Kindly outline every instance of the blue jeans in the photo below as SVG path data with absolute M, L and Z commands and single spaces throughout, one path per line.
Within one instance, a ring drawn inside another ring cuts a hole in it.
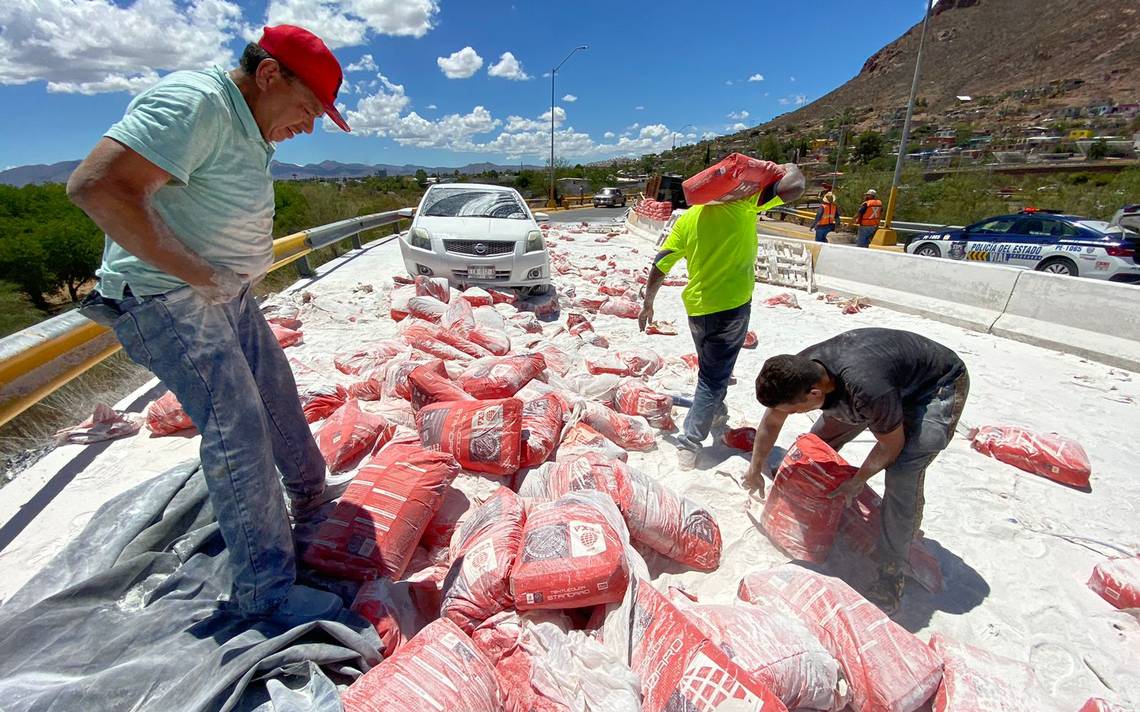
M 698 377 L 692 405 L 685 420 L 682 434 L 677 438 L 681 447 L 691 450 L 699 450 L 710 431 L 713 420 L 719 415 L 725 415 L 727 411 L 724 400 L 737 357 L 744 343 L 749 323 L 751 303 L 747 303 L 739 307 L 707 315 L 688 318 L 698 358 Z
M 114 323 L 114 332 L 132 360 L 153 372 L 177 397 L 202 436 L 200 451 L 202 468 L 220 530 L 231 557 L 233 599 L 244 613 L 267 613 L 283 601 L 296 579 L 293 537 L 280 484 L 292 499 L 299 500 L 322 493 L 325 485 L 325 463 L 302 412 L 291 368 L 248 287 L 232 302 L 211 306 L 188 286 L 161 295 L 137 298 L 130 295 L 117 304 L 122 315 Z
M 856 246 L 861 247 L 869 247 L 870 244 L 877 230 L 877 226 L 859 226 L 857 232 Z
M 825 226 L 817 226 L 815 229 L 815 241 L 824 243 L 828 242 L 827 236 L 834 230 L 834 225 L 827 225 Z

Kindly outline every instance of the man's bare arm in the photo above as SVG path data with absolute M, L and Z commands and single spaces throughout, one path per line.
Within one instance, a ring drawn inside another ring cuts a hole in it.
M 111 139 L 104 137 L 71 175 L 67 185 L 67 196 L 79 207 L 113 240 L 133 255 L 162 271 L 186 282 L 200 291 L 221 301 L 236 295 L 242 281 L 229 269 L 213 265 L 185 246 L 154 210 L 150 201 L 155 192 L 171 180 L 172 176 L 136 152 Z
M 893 464 L 901 452 L 905 444 L 905 434 L 904 427 L 900 426 L 886 434 L 874 434 L 877 442 L 865 459 L 855 476 L 831 493 L 829 497 L 844 497 L 848 503 L 861 491 L 869 479 Z
M 650 268 L 643 303 L 643 307 L 638 317 L 639 329 L 644 332 L 648 324 L 653 321 L 653 306 L 656 295 L 665 280 L 666 276 L 654 263 Z
M 751 461 L 744 485 L 748 490 L 757 490 L 762 497 L 764 491 L 763 475 L 768 474 L 767 461 L 788 415 L 771 409 L 766 409 L 765 413 L 757 430 Z

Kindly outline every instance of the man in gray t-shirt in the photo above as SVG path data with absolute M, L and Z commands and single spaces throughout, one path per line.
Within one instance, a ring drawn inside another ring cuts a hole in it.
M 769 357 L 756 380 L 757 399 L 767 408 L 757 433 L 746 487 L 763 492 L 766 463 L 788 414 L 823 411 L 811 431 L 837 450 L 865 430 L 870 430 L 877 441 L 854 477 L 831 495 L 851 501 L 877 472 L 886 471 L 878 554 L 881 562 L 878 580 L 865 595 L 890 614 L 898 608 L 909 563 L 910 543 L 919 533 L 924 502 L 923 485 L 926 468 L 949 443 L 970 391 L 966 366 L 954 351 L 915 333 L 882 328 L 851 330 L 792 355 Z

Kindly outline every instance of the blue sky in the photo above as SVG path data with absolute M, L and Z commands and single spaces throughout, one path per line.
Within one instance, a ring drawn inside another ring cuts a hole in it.
M 80 158 L 120 115 L 133 94 L 173 69 L 234 64 L 242 46 L 265 24 L 289 21 L 309 27 L 327 40 L 345 67 L 356 64 L 338 101 L 355 132 L 348 136 L 326 127 L 279 145 L 277 159 L 303 164 L 328 159 L 351 162 L 457 166 L 476 161 L 543 163 L 549 149 L 550 68 L 579 43 L 590 46 L 567 61 L 556 77 L 558 157 L 582 162 L 667 149 L 676 131 L 678 144 L 756 124 L 821 96 L 856 74 L 868 56 L 921 20 L 922 3 L 915 0 L 772 2 L 768 0 L 652 3 L 460 0 L 189 0 L 4 0 L 0 12 L 0 134 L 0 168 Z

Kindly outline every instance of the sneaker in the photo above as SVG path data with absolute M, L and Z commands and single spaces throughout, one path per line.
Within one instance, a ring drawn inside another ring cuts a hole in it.
M 698 451 L 685 448 L 679 448 L 677 452 L 678 468 L 683 471 L 690 471 L 695 468 L 698 455 Z
M 868 589 L 865 595 L 866 599 L 877 606 L 888 616 L 892 616 L 899 610 L 905 585 L 905 575 L 900 571 L 893 571 L 880 568 L 879 577 Z

